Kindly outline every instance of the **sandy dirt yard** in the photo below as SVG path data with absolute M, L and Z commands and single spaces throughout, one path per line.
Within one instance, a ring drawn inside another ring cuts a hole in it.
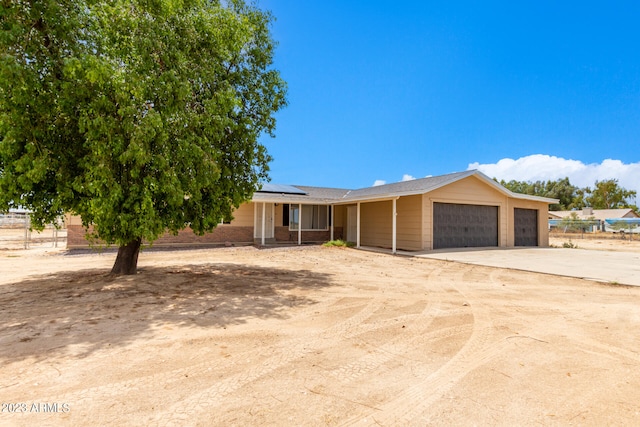
M 640 289 L 547 275 L 337 248 L 314 247 L 261 249 L 231 248 L 142 252 L 137 276 L 113 277 L 108 274 L 115 254 L 70 253 L 52 250 L 0 251 L 0 425 L 146 426 L 457 425 L 640 425 Z
M 615 251 L 640 252 L 640 235 L 626 236 L 607 234 L 607 238 L 596 238 L 587 234 L 583 235 L 573 235 L 565 236 L 561 234 L 550 235 L 549 243 L 553 247 L 563 247 L 563 244 L 572 244 L 575 248 L 594 250 Z

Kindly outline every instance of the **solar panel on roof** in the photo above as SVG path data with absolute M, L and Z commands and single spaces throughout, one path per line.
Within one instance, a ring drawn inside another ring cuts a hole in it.
M 307 193 L 291 185 L 275 184 L 269 183 L 265 183 L 262 187 L 258 192 L 263 193 L 268 193 L 289 194 L 306 195 Z

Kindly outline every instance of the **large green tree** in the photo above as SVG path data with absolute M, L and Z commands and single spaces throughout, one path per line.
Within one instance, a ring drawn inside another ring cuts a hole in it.
M 596 181 L 593 189 L 587 188 L 586 191 L 587 194 L 585 198 L 588 205 L 594 208 L 599 209 L 635 208 L 635 206 L 631 204 L 629 199 L 636 196 L 636 191 L 626 189 L 619 186 L 617 179 L 607 179 L 609 180 Z
M 0 0 L 0 211 L 19 205 L 32 210 L 32 223 L 37 229 L 66 211 L 81 215 L 84 226 L 91 226 L 95 237 L 120 247 L 112 271 L 116 274 L 135 274 L 141 242 L 155 240 L 166 231 L 175 232 L 188 226 L 200 234 L 212 230 L 222 219 L 231 217 L 232 209 L 249 199 L 261 181 L 267 179 L 269 156 L 258 137 L 265 132 L 272 135 L 275 125 L 274 113 L 285 105 L 286 85 L 272 65 L 274 44 L 270 34 L 271 15 L 239 0 L 108 0 Z
M 550 210 L 562 210 L 581 209 L 586 206 L 590 206 L 596 209 L 605 209 L 628 208 L 639 209 L 629 200 L 636 197 L 636 191 L 626 189 L 619 186 L 617 179 L 609 179 L 595 182 L 595 187 L 578 188 L 570 183 L 569 178 L 545 181 L 528 182 L 512 180 L 507 182 L 503 180 L 499 181 L 501 185 L 516 193 L 526 194 L 559 199 L 559 203 L 550 206 Z
M 571 184 L 568 177 L 554 181 L 542 181 L 528 182 L 512 180 L 507 182 L 503 180 L 499 181 L 501 185 L 516 193 L 533 195 L 538 196 L 558 199 L 560 203 L 549 206 L 551 210 L 567 210 L 575 207 L 575 202 L 574 197 L 578 188 Z

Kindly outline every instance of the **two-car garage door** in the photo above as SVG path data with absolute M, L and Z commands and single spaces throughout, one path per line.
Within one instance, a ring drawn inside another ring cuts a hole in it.
M 433 249 L 464 247 L 485 247 L 498 246 L 498 206 L 470 205 L 466 204 L 434 203 L 433 208 Z
M 434 203 L 433 210 L 433 249 L 467 247 L 498 247 L 498 206 L 471 205 L 465 204 Z M 538 211 L 533 209 L 520 209 L 516 208 L 513 212 L 514 218 L 514 246 L 538 246 Z

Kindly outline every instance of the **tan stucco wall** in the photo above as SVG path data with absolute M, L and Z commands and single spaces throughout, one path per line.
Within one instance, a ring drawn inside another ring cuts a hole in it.
M 423 217 L 422 212 L 422 195 L 413 195 L 415 196 L 400 197 L 397 201 L 396 212 L 397 210 L 397 248 L 405 250 L 420 250 L 423 248 L 422 221 Z
M 361 203 L 361 218 L 360 222 L 361 227 L 360 240 L 362 246 L 387 247 L 391 247 L 392 231 L 392 201 L 382 201 L 380 202 Z
M 253 227 L 254 225 L 253 219 L 254 215 L 254 203 L 251 202 L 240 205 L 233 213 L 233 219 L 230 224 L 223 224 L 230 226 L 249 226 Z
M 345 227 L 346 225 L 346 206 L 340 205 L 338 206 L 334 206 L 334 215 L 333 217 L 334 227 Z
M 65 222 L 66 226 L 70 226 L 72 225 L 77 226 L 81 226 L 82 224 L 81 217 L 77 215 L 67 214 L 65 216 Z
M 391 200 L 375 202 L 361 202 L 361 246 L 368 246 L 392 248 L 393 227 L 392 222 L 393 204 Z M 420 250 L 422 246 L 422 195 L 400 197 L 396 203 L 396 248 L 403 250 Z

